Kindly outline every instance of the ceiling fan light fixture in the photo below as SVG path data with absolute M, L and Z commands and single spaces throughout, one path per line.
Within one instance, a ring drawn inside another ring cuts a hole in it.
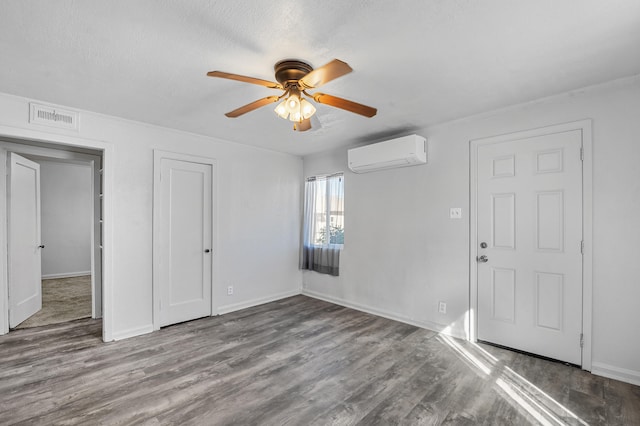
M 278 104 L 274 110 L 277 115 L 281 118 L 283 119 L 287 119 L 289 115 L 289 111 L 287 108 L 287 100 L 286 100 Z
M 298 95 L 294 93 L 293 93 L 286 99 L 286 103 L 288 111 L 292 114 L 295 112 L 299 112 L 300 108 L 300 99 Z
M 300 91 L 295 89 L 289 89 L 288 97 L 275 108 L 275 112 L 280 118 L 287 119 L 294 122 L 300 122 L 309 118 L 316 112 L 316 108 L 301 95 Z
M 309 102 L 305 99 L 302 99 L 300 103 L 300 108 L 301 114 L 303 119 L 307 119 L 314 115 L 316 111 L 316 108 Z
M 289 117 L 289 120 L 294 122 L 298 122 L 302 121 L 302 115 L 300 111 L 294 111 L 296 112 L 292 112 Z

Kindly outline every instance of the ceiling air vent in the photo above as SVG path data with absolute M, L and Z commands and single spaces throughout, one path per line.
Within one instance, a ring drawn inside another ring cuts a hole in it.
M 75 111 L 61 109 L 59 108 L 34 103 L 30 103 L 30 114 L 29 123 L 34 124 L 42 125 L 78 131 L 78 125 L 79 113 Z

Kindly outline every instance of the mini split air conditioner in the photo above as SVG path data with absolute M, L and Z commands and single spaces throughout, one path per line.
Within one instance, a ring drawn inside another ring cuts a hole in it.
M 427 163 L 427 142 L 425 138 L 414 134 L 407 136 L 351 149 L 348 150 L 348 165 L 349 169 L 356 173 L 363 173 L 393 168 L 418 165 Z

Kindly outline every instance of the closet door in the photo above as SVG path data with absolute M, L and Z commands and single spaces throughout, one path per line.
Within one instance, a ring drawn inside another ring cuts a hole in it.
M 175 159 L 161 158 L 160 182 L 160 222 L 159 239 L 160 255 L 158 273 L 160 292 L 160 326 L 164 326 L 211 315 L 212 297 L 212 200 L 213 196 L 212 165 Z

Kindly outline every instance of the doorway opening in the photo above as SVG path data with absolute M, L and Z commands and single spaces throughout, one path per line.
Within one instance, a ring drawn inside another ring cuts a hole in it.
M 20 329 L 60 323 L 85 318 L 100 318 L 102 308 L 93 304 L 94 286 L 98 290 L 93 278 L 91 257 L 93 210 L 93 182 L 91 161 L 100 162 L 100 157 L 93 160 L 74 160 L 32 155 L 22 155 L 39 165 L 40 172 L 41 238 L 41 278 L 42 308 L 13 328 Z
M 3 225 L 9 243 L 5 259 L 6 263 L 6 296 L 3 316 L 5 320 L 4 333 L 10 329 L 46 325 L 89 317 L 96 319 L 103 318 L 103 190 L 103 162 L 104 154 L 102 150 L 85 147 L 56 144 L 25 139 L 1 138 L 0 143 L 0 161 L 7 170 L 3 198 L 7 221 Z M 22 320 L 13 318 L 12 309 L 16 309 L 16 299 L 20 294 L 22 285 L 12 272 L 25 265 L 16 262 L 17 251 L 10 241 L 21 238 L 12 234 L 12 228 L 18 220 L 12 219 L 11 203 L 16 194 L 11 193 L 11 156 L 19 157 L 36 164 L 41 175 L 39 193 L 38 222 L 42 223 L 42 229 L 37 230 L 41 255 L 38 259 L 38 279 L 33 292 L 40 290 L 41 305 L 32 307 L 27 318 Z M 103 329 L 103 340 L 107 340 Z

